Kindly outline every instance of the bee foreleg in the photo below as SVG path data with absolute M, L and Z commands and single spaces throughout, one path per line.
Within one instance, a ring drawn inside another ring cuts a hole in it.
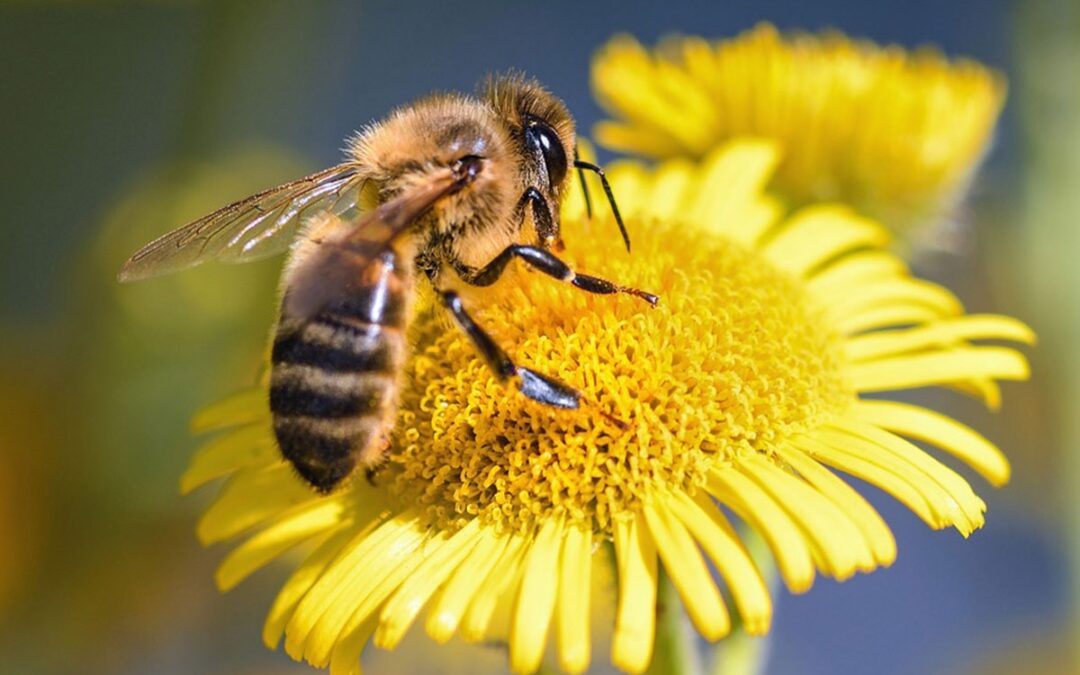
M 525 192 L 520 201 L 519 208 L 523 209 L 527 206 L 531 208 L 533 216 L 533 222 L 540 242 L 547 246 L 555 245 L 560 239 L 559 227 L 555 223 L 548 202 L 535 187 L 529 187 Z
M 465 281 L 473 285 L 484 286 L 490 285 L 498 279 L 511 259 L 517 257 L 530 266 L 556 279 L 567 282 L 584 291 L 597 294 L 626 293 L 643 299 L 654 307 L 658 302 L 658 296 L 636 289 L 622 286 L 601 278 L 577 273 L 553 253 L 540 247 L 514 244 L 506 248 L 484 267 L 463 277 Z
M 559 408 L 575 409 L 579 407 L 582 395 L 575 389 L 553 378 L 515 364 L 506 353 L 471 317 L 465 309 L 459 296 L 454 291 L 439 291 L 442 301 L 460 327 L 472 341 L 500 380 L 515 378 L 518 390 L 530 399 Z

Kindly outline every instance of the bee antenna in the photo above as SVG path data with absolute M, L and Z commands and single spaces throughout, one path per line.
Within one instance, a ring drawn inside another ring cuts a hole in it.
M 604 172 L 600 167 L 594 164 L 575 158 L 574 165 L 579 170 L 588 170 L 597 174 L 600 179 L 603 188 L 612 210 L 615 220 L 618 225 L 627 250 L 630 251 L 630 239 L 615 200 L 612 190 Z
M 587 184 L 583 168 L 579 166 L 579 151 L 575 145 L 574 152 L 574 161 L 577 171 L 584 199 L 587 218 L 591 220 L 593 215 L 591 197 Z

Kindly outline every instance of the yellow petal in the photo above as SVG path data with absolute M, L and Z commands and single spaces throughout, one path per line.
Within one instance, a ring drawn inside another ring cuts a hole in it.
M 346 546 L 350 539 L 366 536 L 376 523 L 372 523 L 365 527 L 347 527 L 333 534 L 316 548 L 303 562 L 286 581 L 277 595 L 265 621 L 262 635 L 264 644 L 271 649 L 276 649 L 288 621 L 302 598 L 320 577 L 328 565 Z
M 185 494 L 210 481 L 230 474 L 240 469 L 269 464 L 280 459 L 276 451 L 276 445 L 266 424 L 257 423 L 238 428 L 210 441 L 197 450 L 180 480 L 180 493 Z
M 560 563 L 558 599 L 556 610 L 556 629 L 559 665 L 562 670 L 571 675 L 584 672 L 588 669 L 591 656 L 590 633 L 590 611 L 592 552 L 592 530 L 572 526 L 567 528 Z
M 983 339 L 1010 340 L 1032 345 L 1035 339 L 1034 333 L 1025 324 L 1009 317 L 990 315 L 968 315 L 923 325 L 912 329 L 881 332 L 850 338 L 845 345 L 845 352 L 851 361 L 864 361 L 932 348 L 947 347 L 966 340 Z
M 538 669 L 542 660 L 555 604 L 558 585 L 558 563 L 564 525 L 559 518 L 546 520 L 525 558 L 522 580 L 513 615 L 510 638 L 510 660 L 511 670 L 522 675 L 529 675 Z
M 648 666 L 652 657 L 655 636 L 656 600 L 658 579 L 657 552 L 643 516 L 639 514 L 632 520 L 619 520 L 614 523 L 614 540 L 617 560 L 619 592 L 615 628 L 612 640 L 611 662 L 618 668 L 629 673 L 642 673 Z
M 836 327 L 842 334 L 850 335 L 868 330 L 898 326 L 918 324 L 939 319 L 941 315 L 937 310 L 927 305 L 913 302 L 896 302 L 885 306 L 868 308 L 856 314 L 841 318 L 836 320 Z
M 200 434 L 219 428 L 251 423 L 264 418 L 268 417 L 269 409 L 266 390 L 262 388 L 253 388 L 238 393 L 205 407 L 196 414 L 192 420 L 191 425 L 193 433 Z
M 989 377 L 998 379 L 1019 380 L 1026 379 L 1029 373 L 1026 359 L 1017 350 L 1001 347 L 967 347 L 934 352 L 891 357 L 851 365 L 850 376 L 853 387 L 862 392 L 883 391 L 935 385 L 974 378 Z
M 808 543 L 797 525 L 769 494 L 749 479 L 730 467 L 715 469 L 710 475 L 707 490 L 721 502 L 728 505 L 743 519 L 762 535 L 776 558 L 782 576 L 789 589 L 794 593 L 803 593 L 811 587 L 815 574 L 813 559 Z
M 375 633 L 375 646 L 391 651 L 396 647 L 431 596 L 472 550 L 482 535 L 479 520 L 474 518 L 450 537 L 448 541 L 424 559 L 423 563 L 409 576 L 381 610 L 378 627 Z
M 932 310 L 937 317 L 949 317 L 962 313 L 962 307 L 954 295 L 939 285 L 915 279 L 896 279 L 869 283 L 849 290 L 844 299 L 830 303 L 827 312 L 836 320 L 841 320 L 886 307 L 893 306 L 923 305 Z
M 799 525 L 816 550 L 818 558 L 825 563 L 823 571 L 838 579 L 846 579 L 858 570 L 871 571 L 876 565 L 867 543 L 854 523 L 834 504 L 810 485 L 781 469 L 770 461 L 755 453 L 739 459 L 738 468 L 772 496 Z
M 489 577 L 507 546 L 508 538 L 483 529 L 480 540 L 464 561 L 452 572 L 452 576 L 436 599 L 433 607 L 429 613 L 425 626 L 428 635 L 439 644 L 447 642 L 456 630 L 469 604 L 477 590 Z
M 765 244 L 762 252 L 778 266 L 796 275 L 803 276 L 816 267 L 841 254 L 856 249 L 870 246 L 879 247 L 887 243 L 889 239 L 887 231 L 875 222 L 860 217 L 847 207 L 839 205 L 814 205 L 801 208 L 786 222 L 782 230 Z
M 948 525 L 931 504 L 931 500 L 925 495 L 925 486 L 916 487 L 905 475 L 900 475 L 870 460 L 860 452 L 861 444 L 848 438 L 823 432 L 819 432 L 812 435 L 804 435 L 791 439 L 792 444 L 824 463 L 876 486 L 899 500 L 932 528 L 939 529 Z M 940 489 L 934 484 L 932 488 L 935 492 Z
M 528 549 L 526 538 L 513 534 L 488 579 L 473 597 L 463 619 L 461 629 L 462 638 L 470 642 L 479 642 L 485 639 L 498 600 L 518 579 Z
M 833 263 L 812 271 L 806 282 L 809 291 L 816 296 L 827 301 L 846 291 L 854 285 L 894 278 L 903 278 L 907 272 L 906 267 L 898 257 L 888 252 L 880 250 L 856 251 L 839 258 Z
M 313 491 L 296 478 L 291 467 L 281 462 L 268 467 L 241 471 L 235 474 L 227 481 L 215 500 L 201 518 L 197 527 L 197 536 L 204 545 L 227 539 L 253 526 L 298 504 L 319 499 Z
M 645 504 L 644 513 L 646 522 L 665 568 L 679 594 L 690 618 L 700 633 L 708 640 L 715 641 L 727 634 L 731 627 L 730 618 L 723 601 L 693 540 L 681 522 L 671 517 L 654 501 Z
M 221 591 L 229 590 L 249 575 L 289 549 L 341 524 L 344 507 L 344 498 L 340 498 L 306 503 L 287 513 L 231 551 L 219 567 L 215 575 L 216 584 Z
M 335 644 L 329 662 L 329 669 L 330 675 L 362 675 L 360 657 L 364 648 L 370 639 L 377 625 L 377 618 L 373 615 L 368 615 L 362 623 L 351 630 L 344 633 Z
M 304 658 L 317 667 L 326 667 L 335 642 L 350 623 L 364 623 L 357 613 L 358 605 L 364 603 L 391 576 L 412 569 L 418 562 L 416 553 L 425 537 L 426 529 L 419 523 L 416 512 L 406 511 L 385 522 L 365 538 L 353 542 L 325 572 L 299 604 L 287 626 L 285 649 L 295 659 Z
M 953 454 L 971 466 L 996 487 L 1008 482 L 1010 474 L 1010 465 L 1003 453 L 992 443 L 970 428 L 942 414 L 910 404 L 888 401 L 859 401 L 854 409 L 861 418 L 867 422 L 903 435 L 930 443 Z
M 772 609 L 770 593 L 756 566 L 729 522 L 711 498 L 701 493 L 695 500 L 680 492 L 675 495 L 671 505 L 672 512 L 687 528 L 713 562 L 726 583 L 741 617 L 743 628 L 752 635 L 760 635 L 767 632 L 771 621 Z
M 868 543 L 877 563 L 884 566 L 892 565 L 897 553 L 895 538 L 885 522 L 873 507 L 853 488 L 815 460 L 795 448 L 780 448 L 776 451 L 786 461 L 808 482 L 833 501 L 856 523 Z

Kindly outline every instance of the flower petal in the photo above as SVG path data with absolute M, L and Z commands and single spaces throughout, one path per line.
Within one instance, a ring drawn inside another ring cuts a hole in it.
M 559 664 L 563 671 L 572 675 L 587 671 L 591 656 L 590 633 L 590 608 L 592 556 L 592 530 L 572 526 L 567 528 L 560 561 L 559 584 L 556 612 L 556 628 Z
M 866 540 L 878 564 L 885 566 L 891 565 L 895 560 L 897 550 L 894 536 L 884 521 L 874 508 L 853 488 L 826 468 L 797 448 L 786 448 L 782 447 L 777 450 L 778 454 L 808 482 L 833 501 L 856 523 Z
M 924 408 L 900 402 L 869 400 L 859 402 L 854 409 L 861 418 L 867 422 L 902 435 L 927 442 L 951 453 L 971 466 L 995 486 L 1001 486 L 1009 480 L 1010 466 L 1003 453 L 992 443 L 970 428 L 946 416 Z
M 722 503 L 728 505 L 744 520 L 762 535 L 776 558 L 782 576 L 791 593 L 802 593 L 808 591 L 814 580 L 815 572 L 812 554 L 805 537 L 797 525 L 780 505 L 764 490 L 748 478 L 731 467 L 716 468 L 709 476 L 707 490 Z
M 561 519 L 554 518 L 546 521 L 535 538 L 525 558 L 522 579 L 513 614 L 510 637 L 510 662 L 512 671 L 524 675 L 535 672 L 540 666 L 547 640 L 547 635 L 555 605 L 559 580 L 558 563 L 562 540 L 563 526 Z
M 873 361 L 853 364 L 849 370 L 851 383 L 859 392 L 872 392 L 938 385 L 975 378 L 990 377 L 998 379 L 1016 380 L 1027 379 L 1029 372 L 1027 362 L 1023 355 L 1013 349 L 1001 347 L 964 347 L 940 351 L 883 358 Z
M 767 632 L 772 617 L 772 606 L 770 593 L 756 566 L 730 523 L 710 497 L 701 493 L 696 500 L 681 492 L 675 494 L 670 505 L 672 512 L 685 526 L 710 558 L 725 581 L 741 617 L 743 628 L 752 635 L 760 635 Z
M 643 515 L 637 515 L 633 521 L 620 520 L 615 522 L 614 539 L 618 572 L 619 594 L 615 628 L 612 643 L 611 661 L 616 667 L 629 673 L 641 673 L 647 668 L 652 658 L 656 623 L 656 602 L 658 578 L 657 555 L 656 547 L 651 537 Z
M 711 641 L 718 640 L 730 631 L 731 623 L 727 610 L 695 543 L 681 522 L 671 516 L 654 501 L 646 504 L 643 513 L 663 565 L 679 594 L 690 618 L 702 636 Z M 662 499 L 666 502 L 671 498 L 665 495 Z
M 412 625 L 416 617 L 434 592 L 474 548 L 477 542 L 483 535 L 478 519 L 472 519 L 460 530 L 451 535 L 448 541 L 428 556 L 394 594 L 381 610 L 378 627 L 375 633 L 375 646 L 388 650 L 394 649 Z
M 449 640 L 457 629 L 473 596 L 492 573 L 507 547 L 509 538 L 482 529 L 480 538 L 476 546 L 456 569 L 452 571 L 452 575 L 436 599 L 425 624 L 426 631 L 431 638 L 441 644 Z
M 314 501 L 303 504 L 282 516 L 231 551 L 219 567 L 215 575 L 216 584 L 221 591 L 229 590 L 253 572 L 294 546 L 341 525 L 345 507 L 345 500 L 341 495 L 334 499 Z

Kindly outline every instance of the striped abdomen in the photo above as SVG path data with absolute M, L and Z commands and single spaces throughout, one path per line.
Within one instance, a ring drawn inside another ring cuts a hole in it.
M 363 269 L 363 283 L 353 296 L 334 302 L 307 322 L 282 321 L 278 326 L 273 347 L 270 398 L 274 430 L 281 452 L 306 481 L 322 492 L 329 492 L 353 471 L 358 463 L 370 466 L 380 460 L 395 418 L 398 377 L 406 355 L 405 333 L 412 284 L 410 266 L 401 264 L 392 252 L 370 260 Z

